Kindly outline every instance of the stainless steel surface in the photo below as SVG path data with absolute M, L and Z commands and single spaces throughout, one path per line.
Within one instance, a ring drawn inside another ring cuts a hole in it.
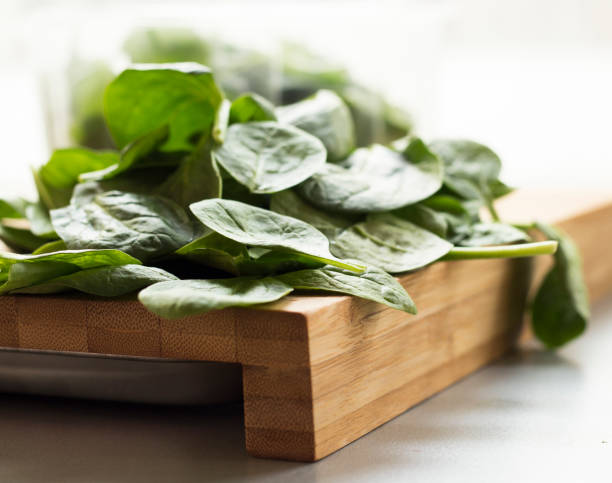
M 214 404 L 241 401 L 241 367 L 236 364 L 182 361 L 72 353 L 59 354 L 54 352 L 4 349 L 0 348 L 0 392 L 52 396 L 83 398 L 157 404 Z
M 585 336 L 557 353 L 528 350 L 520 351 L 476 373 L 317 464 L 305 464 L 250 458 L 244 451 L 242 406 L 179 408 L 46 399 L 13 396 L 0 398 L 0 481 L 14 483 L 128 482 L 133 483 L 182 482 L 321 482 L 328 483 L 395 482 L 428 483 L 463 482 L 563 482 L 609 481 L 612 468 L 612 392 L 610 388 L 612 361 L 612 300 L 596 308 L 593 323 Z

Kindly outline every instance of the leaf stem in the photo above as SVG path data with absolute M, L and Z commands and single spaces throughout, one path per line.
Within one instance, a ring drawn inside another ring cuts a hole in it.
M 555 241 L 545 241 L 541 242 L 527 243 L 513 245 L 478 247 L 455 247 L 440 260 L 455 260 L 478 259 L 501 258 L 511 258 L 528 257 L 542 255 L 554 254 L 559 244 Z

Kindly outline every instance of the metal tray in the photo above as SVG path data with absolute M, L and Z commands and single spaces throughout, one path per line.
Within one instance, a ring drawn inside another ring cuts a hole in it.
M 47 351 L 0 348 L 0 392 L 143 403 L 180 405 L 217 404 L 241 401 L 242 387 L 241 366 L 237 364 L 134 357 L 126 357 L 76 353 L 60 353 Z

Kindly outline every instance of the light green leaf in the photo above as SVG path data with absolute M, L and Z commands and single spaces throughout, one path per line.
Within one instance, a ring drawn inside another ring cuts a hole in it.
M 350 111 L 342 99 L 335 92 L 328 90 L 321 90 L 300 102 L 276 108 L 276 114 L 280 122 L 293 125 L 313 135 L 322 141 L 327 151 L 329 160 L 333 161 L 345 158 L 355 147 L 355 129 Z
M 413 314 L 416 314 L 416 306 L 408 294 L 396 279 L 384 271 L 375 267 L 368 267 L 365 272 L 359 274 L 328 266 L 323 268 L 294 271 L 276 277 L 296 289 L 319 290 L 348 294 L 381 303 L 393 308 Z
M 164 318 L 178 318 L 233 306 L 251 306 L 276 301 L 294 290 L 288 285 L 272 277 L 263 278 L 245 277 L 234 278 L 215 280 L 182 280 L 158 283 L 143 290 L 139 293 L 139 299 L 150 311 Z
M 343 258 L 351 257 L 366 261 L 370 265 L 377 266 L 390 273 L 398 273 L 419 269 L 431 263 L 440 258 L 450 251 L 453 245 L 440 237 L 409 222 L 390 214 L 369 215 L 366 221 L 355 225 L 338 236 L 332 243 L 332 253 Z
M 232 240 L 248 246 L 284 250 L 306 255 L 317 261 L 359 272 L 363 271 L 363 267 L 337 259 L 329 251 L 329 241 L 323 234 L 310 225 L 300 220 L 255 207 L 234 200 L 211 199 L 192 204 L 190 208 L 194 215 L 208 228 Z
M 138 138 L 164 125 L 169 125 L 170 137 L 164 147 L 165 151 L 180 150 L 188 150 L 193 147 L 191 143 L 194 136 L 210 133 L 216 110 L 224 97 L 215 83 L 211 72 L 207 67 L 194 63 L 177 63 L 175 64 L 140 64 L 124 71 L 107 87 L 104 100 L 104 112 L 111 133 L 117 145 L 121 148 Z
M 292 126 L 284 126 L 272 121 L 232 124 L 227 130 L 225 142 L 213 151 L 215 160 L 235 179 L 255 193 L 270 193 L 280 191 L 300 183 L 324 166 L 326 156 L 325 149 L 320 141 L 313 136 Z
M 232 102 L 230 112 L 230 124 L 237 123 L 244 123 L 254 121 L 277 121 L 274 109 L 274 105 L 269 101 L 260 95 L 253 93 L 248 93 L 240 96 Z

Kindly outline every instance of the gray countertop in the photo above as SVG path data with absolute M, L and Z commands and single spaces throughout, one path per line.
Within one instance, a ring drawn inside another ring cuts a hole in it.
M 555 354 L 528 348 L 511 355 L 469 377 L 318 463 L 308 464 L 261 460 L 249 457 L 244 450 L 241 407 L 162 407 L 2 395 L 0 402 L 0 482 L 80 482 L 201 482 L 205 481 L 310 482 L 364 482 L 374 481 L 447 482 L 554 481 L 559 482 L 608 481 L 612 472 L 612 299 L 595 307 L 593 323 L 586 336 Z

